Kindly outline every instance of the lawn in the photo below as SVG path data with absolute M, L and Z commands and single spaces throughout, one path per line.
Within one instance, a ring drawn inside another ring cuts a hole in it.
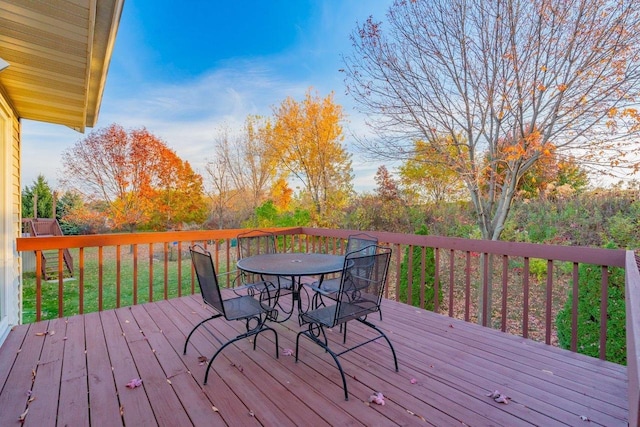
M 166 298 L 172 298 L 194 292 L 199 292 L 197 282 L 191 271 L 191 262 L 188 250 L 183 249 L 179 264 L 177 249 L 171 246 L 169 253 L 166 272 L 167 282 L 165 291 L 165 270 L 163 245 L 155 245 L 153 249 L 153 257 L 150 263 L 148 246 L 142 245 L 138 248 L 137 271 L 138 280 L 135 288 L 133 281 L 134 257 L 129 246 L 121 248 L 120 263 L 120 297 L 118 302 L 118 267 L 115 247 L 104 247 L 102 257 L 102 310 L 154 301 Z M 63 315 L 67 316 L 99 310 L 99 298 L 100 268 L 98 248 L 86 248 L 84 252 L 84 278 L 82 311 L 80 305 L 80 285 L 79 254 L 77 249 L 71 251 L 74 262 L 74 277 L 64 279 L 63 290 Z M 35 273 L 27 272 L 23 274 L 23 324 L 36 321 L 36 282 Z M 57 280 L 42 282 L 42 319 L 50 319 L 58 317 L 59 294 L 59 285 Z M 152 291 L 150 296 L 150 271 L 152 275 L 151 287 Z M 178 278 L 178 271 L 181 264 L 180 282 Z M 219 271 L 223 275 L 227 271 Z

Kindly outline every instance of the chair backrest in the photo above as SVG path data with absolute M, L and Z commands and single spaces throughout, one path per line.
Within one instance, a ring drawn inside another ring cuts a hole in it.
M 190 249 L 192 260 L 198 281 L 203 301 L 208 305 L 222 314 L 225 315 L 224 305 L 221 294 L 212 258 L 210 252 L 205 249 L 200 245 L 192 245 Z
M 360 233 L 358 234 L 350 235 L 348 239 L 345 253 L 349 253 L 366 249 L 368 249 L 361 254 L 365 255 L 375 253 L 375 247 L 372 252 L 371 247 L 373 244 L 374 246 L 378 245 L 378 241 L 377 237 L 372 236 L 365 233 Z
M 342 273 L 340 287 L 336 298 L 337 304 L 334 321 L 335 325 L 379 311 L 382 299 L 391 257 L 391 249 L 374 245 L 372 249 L 366 247 L 368 253 L 363 255 L 361 251 L 350 252 L 346 255 Z
M 265 254 L 276 253 L 276 243 L 275 236 L 273 233 L 260 230 L 253 230 L 248 232 L 242 233 L 237 236 L 238 259 L 261 254 Z

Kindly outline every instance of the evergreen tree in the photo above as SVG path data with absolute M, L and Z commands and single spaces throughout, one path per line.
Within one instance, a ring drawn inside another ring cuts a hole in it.
M 34 218 L 34 194 L 37 195 L 37 218 L 52 218 L 53 198 L 52 191 L 44 176 L 41 173 L 34 182 L 32 186 L 26 186 L 22 193 L 22 218 Z

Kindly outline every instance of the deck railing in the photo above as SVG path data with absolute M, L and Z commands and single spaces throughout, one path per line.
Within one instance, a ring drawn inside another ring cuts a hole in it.
M 386 297 L 402 302 L 431 308 L 436 312 L 556 345 L 555 316 L 566 303 L 572 305 L 571 334 L 571 351 L 577 351 L 579 264 L 589 264 L 601 271 L 600 328 L 599 358 L 605 360 L 607 343 L 607 303 L 611 268 L 625 268 L 626 286 L 627 357 L 629 370 L 630 425 L 636 425 L 640 408 L 640 379 L 639 369 L 640 343 L 635 339 L 640 330 L 640 276 L 633 251 L 476 240 L 380 232 L 366 232 L 377 237 L 381 244 L 392 247 L 393 252 Z M 222 283 L 229 287 L 234 285 L 236 256 L 235 237 L 246 229 L 51 237 L 26 237 L 17 239 L 17 251 L 36 251 L 36 260 L 40 259 L 40 250 L 58 249 L 61 260 L 65 249 L 77 251 L 75 282 L 67 282 L 59 275 L 56 292 L 58 317 L 85 312 L 85 287 L 97 287 L 97 310 L 150 301 L 196 292 L 194 276 L 188 256 L 188 246 L 196 242 L 204 243 L 211 251 Z M 347 237 L 361 231 L 306 228 L 270 229 L 278 235 L 279 251 L 343 253 Z M 44 282 L 38 265 L 35 280 L 35 320 L 42 320 L 43 288 L 56 285 Z M 432 278 L 425 273 L 431 248 L 436 266 Z M 69 307 L 64 299 L 70 292 L 77 293 L 77 303 Z M 432 298 L 427 298 L 426 283 L 436 288 Z M 492 297 L 479 299 L 480 294 Z M 401 283 L 409 284 L 401 290 Z
M 431 308 L 437 312 L 551 344 L 556 344 L 555 317 L 571 293 L 573 308 L 571 350 L 577 351 L 578 265 L 582 263 L 594 265 L 602 271 L 600 319 L 600 359 L 606 356 L 608 272 L 611 267 L 625 267 L 625 251 L 604 249 L 489 241 L 380 232 L 369 232 L 394 250 L 386 296 L 394 300 Z M 85 286 L 97 286 L 97 310 L 165 298 L 194 292 L 196 288 L 188 257 L 188 245 L 204 241 L 212 251 L 222 283 L 231 287 L 236 274 L 236 254 L 234 239 L 243 229 L 224 230 L 94 235 L 34 238 L 19 238 L 17 244 L 18 251 L 58 250 L 61 258 L 65 249 L 77 250 L 77 282 L 65 282 L 61 275 L 57 281 L 58 317 L 85 312 Z M 272 229 L 279 237 L 279 250 L 286 251 L 342 253 L 346 237 L 359 231 L 309 228 Z M 42 319 L 42 299 L 44 282 L 37 265 L 35 281 L 35 320 Z M 426 248 L 433 248 L 436 266 L 434 278 L 425 277 Z M 63 304 L 69 289 L 78 294 L 77 306 L 73 307 Z M 431 300 L 426 297 L 425 283 L 429 283 L 436 289 Z M 90 268 L 98 270 L 89 277 L 87 268 L 89 257 L 93 260 Z M 125 289 L 131 296 L 126 302 L 122 296 Z M 401 281 L 410 284 L 401 291 Z M 479 294 L 492 296 L 479 300 Z M 125 259 L 132 266 L 125 269 Z

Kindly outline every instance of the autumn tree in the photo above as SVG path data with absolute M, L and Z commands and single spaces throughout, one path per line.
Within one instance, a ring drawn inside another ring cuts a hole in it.
M 274 150 L 272 155 L 278 159 L 278 167 L 281 178 L 294 177 L 301 182 L 304 190 L 302 197 L 309 199 L 315 222 L 325 224 L 335 224 L 338 220 L 335 216 L 346 204 L 352 191 L 352 173 L 350 156 L 342 144 L 344 137 L 341 124 L 344 118 L 341 106 L 334 103 L 333 93 L 321 99 L 318 95 L 313 96 L 309 88 L 303 101 L 299 102 L 290 97 L 284 100 L 274 111 L 274 127 L 269 139 L 269 146 Z
M 414 158 L 417 154 L 413 141 L 419 140 L 429 144 L 440 159 L 444 158 L 464 183 L 475 209 L 477 223 L 484 239 L 499 239 L 520 181 L 551 148 L 560 160 L 572 155 L 582 166 L 597 167 L 608 172 L 620 171 L 622 166 L 638 168 L 627 155 L 634 147 L 630 142 L 639 130 L 636 106 L 640 78 L 640 9 L 634 1 L 584 0 L 571 1 L 521 0 L 487 2 L 483 0 L 396 0 L 388 11 L 385 23 L 370 17 L 352 33 L 353 53 L 344 59 L 347 89 L 379 138 L 363 140 L 362 147 L 381 159 L 402 160 Z
M 434 145 L 416 139 L 413 148 L 413 156 L 404 160 L 398 169 L 403 187 L 417 198 L 426 201 L 430 201 L 435 203 L 460 199 L 464 193 L 464 183 L 455 169 L 450 166 L 451 160 L 457 149 L 453 144 L 447 145 L 447 141 L 440 142 L 437 150 Z M 440 154 L 444 151 L 445 155 Z
M 63 165 L 66 185 L 78 191 L 91 201 L 103 201 L 106 207 L 105 213 L 114 228 L 125 228 L 131 231 L 146 224 L 153 229 L 166 229 L 177 225 L 184 221 L 197 221 L 203 219 L 206 207 L 202 199 L 203 191 L 201 178 L 193 172 L 188 162 L 184 162 L 160 139 L 143 128 L 127 131 L 116 123 L 92 132 L 63 153 Z

